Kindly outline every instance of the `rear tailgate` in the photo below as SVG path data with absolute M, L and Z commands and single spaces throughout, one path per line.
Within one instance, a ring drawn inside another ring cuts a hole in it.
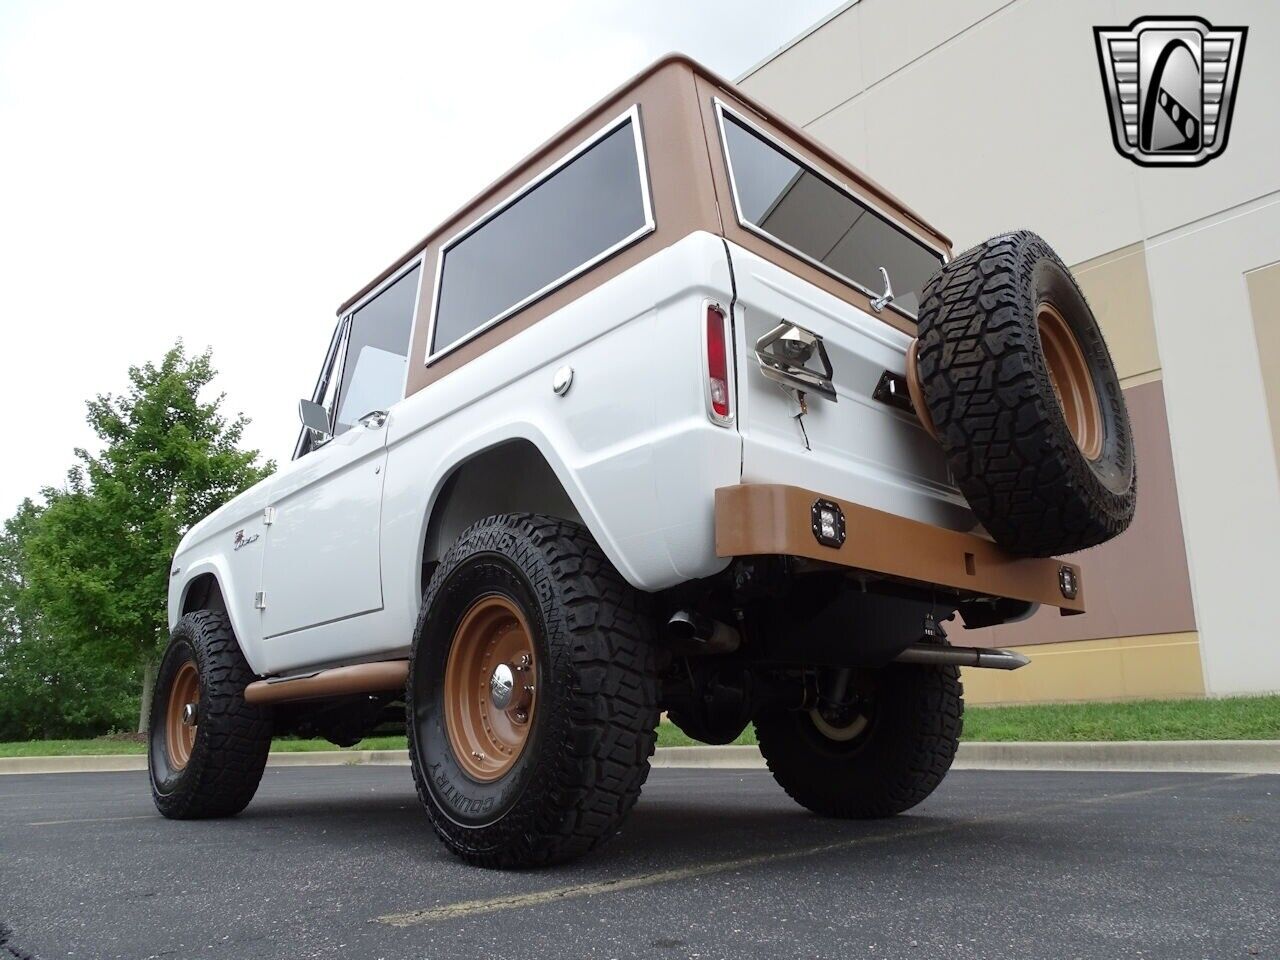
M 873 315 L 859 309 L 732 242 L 729 247 L 736 287 L 735 318 L 739 428 L 743 437 L 743 483 L 780 483 L 806 488 L 889 513 L 957 531 L 973 531 L 978 524 L 951 479 L 943 452 L 911 413 L 872 398 L 886 370 L 901 376 L 905 371 L 905 355 L 911 337 Z M 821 337 L 833 368 L 834 401 L 808 392 L 806 413 L 802 415 L 794 394 L 763 374 L 754 351 L 758 340 L 785 320 Z

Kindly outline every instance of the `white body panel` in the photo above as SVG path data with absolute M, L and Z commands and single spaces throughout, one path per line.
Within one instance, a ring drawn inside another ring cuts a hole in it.
M 976 522 L 950 476 L 944 454 L 913 415 L 873 399 L 873 392 L 885 370 L 904 375 L 909 336 L 891 325 L 802 280 L 777 265 L 733 244 L 729 244 L 737 289 L 736 319 L 739 381 L 739 426 L 744 438 L 743 481 L 792 484 L 949 529 L 970 531 Z M 756 341 L 785 319 L 822 337 L 834 370 L 835 403 L 810 393 L 802 431 L 796 417 L 800 409 L 792 396 L 762 374 L 753 353 Z
M 729 563 L 714 552 L 714 491 L 746 480 L 793 483 L 953 529 L 972 529 L 972 517 L 947 478 L 942 456 L 911 417 L 869 399 L 882 370 L 903 371 L 907 336 L 740 248 L 717 236 L 696 232 L 593 290 L 440 380 L 394 405 L 382 431 L 354 430 L 292 464 L 195 527 L 179 546 L 170 595 L 170 623 L 180 617 L 186 585 L 202 571 L 217 571 L 239 637 L 254 671 L 273 674 L 403 653 L 409 647 L 421 600 L 421 564 L 433 513 L 452 473 L 470 458 L 513 440 L 535 446 L 606 555 L 632 586 L 651 592 L 717 573 Z M 838 404 L 813 398 L 806 421 L 812 448 L 806 451 L 794 418 L 794 402 L 759 374 L 751 347 L 781 316 L 825 336 L 835 367 Z M 726 427 L 712 422 L 707 411 L 704 349 L 706 300 L 730 306 L 735 283 L 736 421 Z M 573 385 L 564 397 L 552 392 L 553 374 L 563 366 L 573 367 Z M 266 536 L 232 553 L 237 522 Z M 278 511 L 271 527 L 262 526 L 261 508 L 271 503 Z M 267 609 L 253 610 L 253 593 L 265 589 Z
M 265 672 L 261 658 L 262 638 L 260 614 L 254 607 L 255 592 L 260 589 L 266 534 L 263 518 L 272 477 L 253 486 L 193 526 L 182 539 L 171 568 L 168 603 L 170 629 L 177 622 L 189 587 L 203 575 L 212 575 L 217 579 L 234 629 L 251 667 L 258 673 Z M 236 541 L 237 533 L 241 533 L 240 546 Z
M 275 516 L 266 533 L 266 561 L 261 582 L 266 605 L 262 613 L 262 632 L 268 647 L 277 638 L 306 628 L 376 611 L 382 606 L 379 548 L 379 523 L 386 435 L 385 427 L 373 428 L 357 425 L 307 455 L 284 466 L 271 481 L 269 500 Z

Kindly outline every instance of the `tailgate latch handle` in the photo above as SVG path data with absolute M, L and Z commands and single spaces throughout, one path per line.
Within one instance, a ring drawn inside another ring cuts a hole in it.
M 755 355 L 764 376 L 801 395 L 813 393 L 833 402 L 838 399 L 832 382 L 833 368 L 821 336 L 786 320 L 758 339 L 755 345 Z M 820 369 L 812 369 L 808 364 L 814 359 Z
M 879 296 L 870 300 L 870 305 L 873 311 L 877 313 L 881 312 L 887 304 L 895 298 L 888 272 L 884 266 L 877 267 L 884 282 L 884 292 Z

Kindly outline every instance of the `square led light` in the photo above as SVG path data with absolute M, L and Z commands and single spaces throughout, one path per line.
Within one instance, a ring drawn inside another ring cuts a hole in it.
M 846 521 L 841 507 L 832 501 L 820 499 L 815 501 L 811 509 L 811 528 L 816 540 L 823 545 L 839 549 L 846 540 Z

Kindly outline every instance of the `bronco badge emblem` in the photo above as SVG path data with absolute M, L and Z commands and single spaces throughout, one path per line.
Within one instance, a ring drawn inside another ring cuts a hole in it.
M 1203 19 L 1191 17 L 1143 17 L 1127 27 L 1098 27 L 1094 29 L 1115 148 L 1124 156 L 1143 166 L 1199 166 L 1223 152 L 1226 146 L 1247 31 L 1247 27 L 1213 27 Z

